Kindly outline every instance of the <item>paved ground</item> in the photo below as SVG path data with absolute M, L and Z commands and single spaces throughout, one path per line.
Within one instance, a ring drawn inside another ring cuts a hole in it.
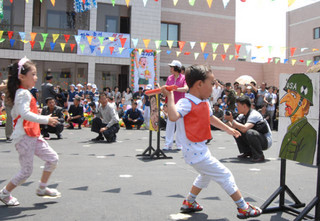
M 50 145 L 59 153 L 60 159 L 59 165 L 50 181 L 51 186 L 56 187 L 62 192 L 62 197 L 55 199 L 41 198 L 35 195 L 35 190 L 41 173 L 43 162 L 35 157 L 33 174 L 26 183 L 14 190 L 14 196 L 18 198 L 21 206 L 8 208 L 0 204 L 0 220 L 147 220 L 212 220 L 219 221 L 236 220 L 236 208 L 233 202 L 221 188 L 214 182 L 201 192 L 197 200 L 204 208 L 203 212 L 186 216 L 179 213 L 179 208 L 193 181 L 197 175 L 193 169 L 185 163 L 180 152 L 173 151 L 166 154 L 174 159 L 146 161 L 135 156 L 140 153 L 148 146 L 149 131 L 139 130 L 128 131 L 121 129 L 118 135 L 118 142 L 111 144 L 90 142 L 89 140 L 96 136 L 87 128 L 80 130 L 67 130 L 63 132 L 64 140 L 49 140 Z M 234 139 L 222 131 L 216 131 L 212 133 L 215 140 L 210 143 L 209 147 L 213 155 L 225 164 L 233 173 L 240 189 L 248 202 L 261 206 L 266 200 L 279 186 L 279 179 L 280 161 L 277 156 L 279 145 L 277 133 L 274 133 L 274 146 L 265 152 L 267 159 L 266 163 L 253 164 L 247 161 L 239 161 L 236 157 L 238 152 Z M 315 195 L 316 183 L 316 168 L 302 165 L 288 160 L 287 165 L 287 184 L 302 202 L 309 203 Z M 18 156 L 12 144 L 6 144 L 3 138 L 0 142 L 0 187 L 4 186 L 19 169 Z M 287 213 L 276 213 L 272 214 L 265 214 L 253 220 L 293 220 L 294 216 Z M 0 128 L 0 137 L 4 138 L 4 128 Z M 287 195 L 287 203 L 293 202 Z M 156 142 L 154 138 L 152 146 L 156 147 Z M 165 142 L 161 138 L 161 146 Z

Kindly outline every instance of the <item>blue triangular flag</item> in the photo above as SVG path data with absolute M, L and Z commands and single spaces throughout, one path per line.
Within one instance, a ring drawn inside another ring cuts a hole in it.
M 23 40 L 24 42 L 25 38 L 25 32 L 19 32 L 19 34 L 21 38 L 21 40 Z
M 52 51 L 53 51 L 56 44 L 57 43 L 51 42 L 50 41 L 50 46 Z
M 315 65 L 320 61 L 318 60 L 316 61 L 314 61 L 314 65 Z
M 284 65 L 287 61 L 288 63 L 288 59 L 284 59 Z
M 95 49 L 96 46 L 92 45 L 90 45 L 91 53 L 93 53 Z
M 172 51 L 168 50 L 165 52 L 169 55 L 171 52 Z
M 208 57 L 209 53 L 205 53 L 203 54 L 205 61 Z
M 10 39 L 10 43 L 11 47 L 13 47 L 15 40 L 16 39 Z
M 135 48 L 129 48 L 129 54 L 131 54 L 134 49 Z
M 253 60 L 257 58 L 255 57 L 250 58 Z

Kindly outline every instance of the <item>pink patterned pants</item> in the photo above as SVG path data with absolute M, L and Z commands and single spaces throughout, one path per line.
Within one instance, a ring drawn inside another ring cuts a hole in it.
M 19 154 L 19 158 L 21 169 L 15 176 L 11 181 L 14 185 L 18 186 L 25 182 L 29 178 L 32 173 L 33 169 L 33 161 L 34 155 L 38 156 L 41 159 L 46 162 L 45 164 L 44 171 L 52 172 L 55 169 L 59 159 L 57 154 L 49 145 L 43 138 L 32 137 L 25 135 L 23 137 L 15 146 Z

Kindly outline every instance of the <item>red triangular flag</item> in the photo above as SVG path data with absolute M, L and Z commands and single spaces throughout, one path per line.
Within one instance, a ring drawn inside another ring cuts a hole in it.
M 180 51 L 182 51 L 184 46 L 185 46 L 186 41 L 185 43 L 185 41 L 180 41 L 178 42 L 179 44 Z
M 236 61 L 239 57 L 239 55 L 235 55 L 235 59 Z
M 222 54 L 221 57 L 222 61 L 225 61 L 226 55 L 227 54 Z
M 124 48 L 125 41 L 126 43 L 127 38 L 120 38 L 122 48 L 123 46 Z
M 296 49 L 297 48 L 290 48 L 291 56 L 292 57 L 293 56 Z
M 13 3 L 13 0 L 10 0 L 11 3 Z
M 8 31 L 8 36 L 10 41 L 13 35 L 13 31 Z
M 72 52 L 76 44 L 70 44 L 71 49 L 71 53 Z
M 239 53 L 239 51 L 241 47 L 241 45 L 239 45 L 235 44 L 235 49 L 237 53 L 238 55 Z
M 305 61 L 303 59 L 299 60 L 299 61 L 303 63 Z
M 36 41 L 29 41 L 32 48 L 33 49 L 35 42 Z
M 68 35 L 64 34 L 64 36 L 66 43 L 67 43 L 70 37 L 70 35 Z
M 184 55 L 190 55 L 192 53 L 190 52 L 185 52 Z
M 114 52 L 114 47 L 109 47 L 109 49 L 112 56 L 113 50 Z
M 272 58 L 268 58 L 268 62 L 269 64 L 272 60 Z
M 82 0 L 83 4 L 85 4 L 86 0 Z

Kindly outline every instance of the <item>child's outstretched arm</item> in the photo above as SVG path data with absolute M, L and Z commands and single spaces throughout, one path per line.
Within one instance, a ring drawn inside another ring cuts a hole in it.
M 162 86 L 161 88 L 161 92 L 166 96 L 168 100 L 167 102 L 168 110 L 168 114 L 169 120 L 174 122 L 178 120 L 181 117 L 179 113 L 177 112 L 174 101 L 174 96 L 172 91 L 168 91 L 165 86 Z
M 224 123 L 218 118 L 213 115 L 210 118 L 210 123 L 214 126 L 220 129 L 225 131 L 229 134 L 237 138 L 242 135 L 241 134 L 239 131 L 234 129 L 230 127 Z

